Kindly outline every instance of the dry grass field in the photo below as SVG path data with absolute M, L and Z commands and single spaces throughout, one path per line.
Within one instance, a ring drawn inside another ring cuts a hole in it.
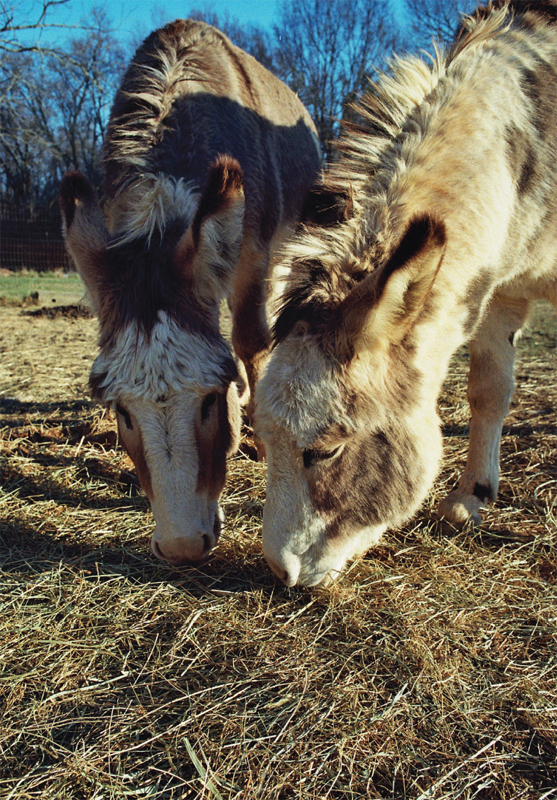
M 435 506 L 463 466 L 467 441 L 466 353 L 456 358 L 440 402 L 447 441 L 443 471 L 422 510 L 406 528 L 392 532 L 329 589 L 291 590 L 277 583 L 262 559 L 260 540 L 266 469 L 251 460 L 247 430 L 242 452 L 231 461 L 224 506 L 228 522 L 217 550 L 203 568 L 169 569 L 149 555 L 151 515 L 126 456 L 118 449 L 111 416 L 88 401 L 86 381 L 96 346 L 96 321 L 51 303 L 45 311 L 6 304 L 0 314 L 0 800 L 121 800 L 125 798 L 216 800 L 496 799 L 557 800 L 557 453 L 556 324 L 553 312 L 539 307 L 519 348 L 518 389 L 503 435 L 501 494 L 479 529 L 457 531 L 436 519 Z

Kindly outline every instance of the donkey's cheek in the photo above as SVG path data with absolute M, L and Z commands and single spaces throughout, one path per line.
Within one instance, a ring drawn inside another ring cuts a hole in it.
M 118 430 L 120 443 L 133 462 L 141 485 L 150 502 L 153 502 L 154 493 L 152 487 L 152 483 L 151 476 L 144 450 L 142 437 L 138 428 L 131 431 L 126 430 L 118 417 Z
M 135 457 L 131 456 L 134 463 L 139 481 L 149 500 L 152 504 L 154 497 L 154 493 L 152 488 L 151 475 L 143 449 L 142 448 L 137 451 Z
M 226 480 L 226 460 L 236 435 L 229 418 L 227 400 L 225 396 L 219 394 L 214 408 L 208 421 L 204 422 L 196 422 L 195 429 L 198 463 L 197 493 L 205 495 L 209 498 L 215 500 L 219 498 Z

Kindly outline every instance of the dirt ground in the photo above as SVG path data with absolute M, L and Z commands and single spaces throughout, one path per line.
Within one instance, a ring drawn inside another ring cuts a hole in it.
M 148 549 L 153 520 L 128 458 L 118 449 L 112 416 L 87 398 L 87 378 L 96 350 L 97 321 L 72 305 L 31 308 L 0 307 L 0 757 L 0 800 L 32 798 L 91 800 L 154 797 L 169 800 L 385 800 L 519 800 L 557 800 L 557 326 L 554 312 L 539 305 L 518 349 L 517 389 L 502 441 L 500 494 L 478 529 L 458 531 L 438 520 L 435 507 L 463 469 L 467 443 L 466 348 L 454 359 L 440 402 L 445 440 L 445 463 L 437 481 L 417 517 L 349 567 L 338 583 L 324 590 L 288 589 L 276 582 L 262 557 L 260 539 L 266 468 L 250 459 L 251 439 L 246 428 L 241 452 L 231 460 L 223 503 L 227 521 L 219 546 L 204 567 L 171 569 L 153 559 Z

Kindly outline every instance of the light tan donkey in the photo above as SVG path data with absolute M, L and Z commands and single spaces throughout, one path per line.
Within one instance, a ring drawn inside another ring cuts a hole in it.
M 497 496 L 501 429 L 513 389 L 514 346 L 531 300 L 539 297 L 557 303 L 557 1 L 545 2 L 493 2 L 466 19 L 453 47 L 430 65 L 416 58 L 396 60 L 392 76 L 386 76 L 362 99 L 361 126 L 341 139 L 342 158 L 327 180 L 349 198 L 347 217 L 335 225 L 310 228 L 289 245 L 286 266 L 293 268 L 275 328 L 276 345 L 257 392 L 257 426 L 268 454 L 268 486 L 263 525 L 263 548 L 272 570 L 288 584 L 312 585 L 336 577 L 348 560 L 376 543 L 387 528 L 401 525 L 417 511 L 438 472 L 443 447 L 436 403 L 452 354 L 466 341 L 470 347 L 468 394 L 472 415 L 468 462 L 457 489 L 441 503 L 440 513 L 455 523 L 479 519 L 479 509 Z

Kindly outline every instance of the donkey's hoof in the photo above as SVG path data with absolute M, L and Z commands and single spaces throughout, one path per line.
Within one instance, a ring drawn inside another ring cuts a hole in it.
M 478 527 L 481 523 L 481 517 L 478 510 L 482 507 L 481 501 L 473 495 L 468 495 L 456 490 L 448 495 L 439 505 L 438 511 L 440 516 L 456 526 L 461 527 L 468 523 Z

